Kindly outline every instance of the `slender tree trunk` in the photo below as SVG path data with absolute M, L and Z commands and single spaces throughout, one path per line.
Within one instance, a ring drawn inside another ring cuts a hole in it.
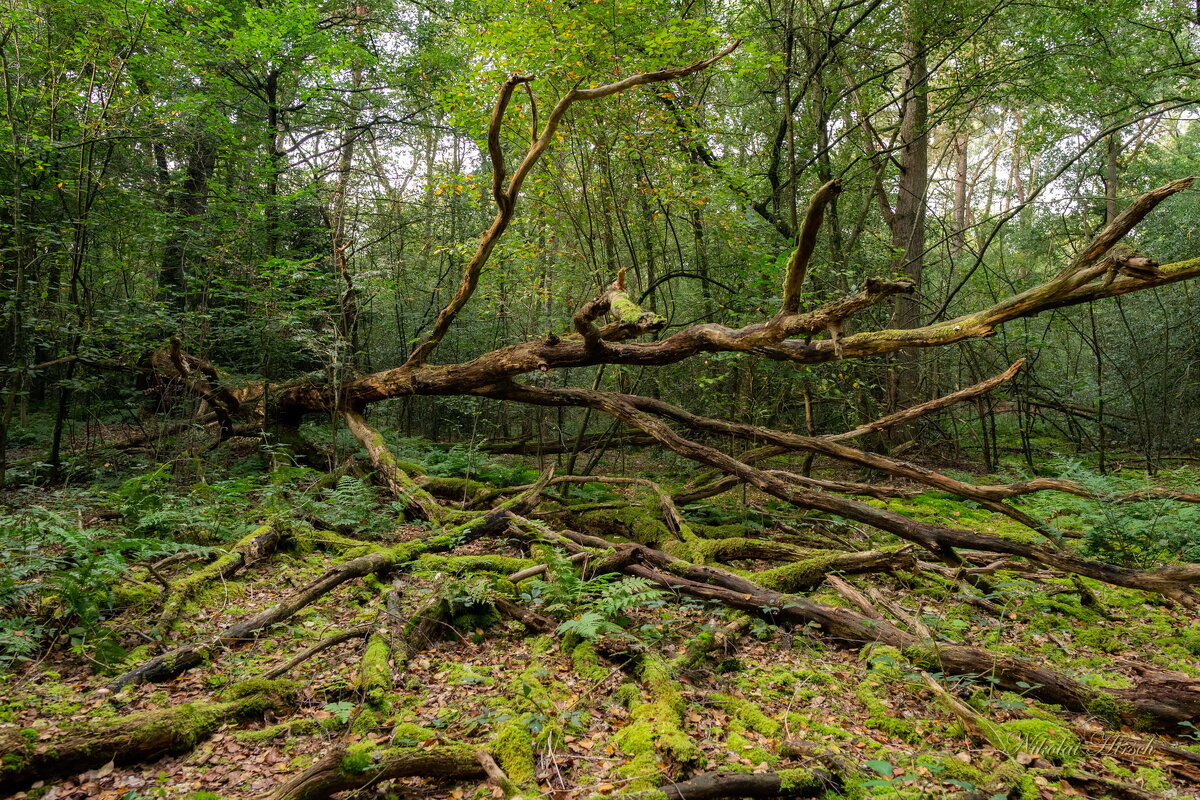
M 923 34 L 910 11 L 907 36 L 903 48 L 906 65 L 903 71 L 903 104 L 900 123 L 900 177 L 892 228 L 893 264 L 894 272 L 904 274 L 917 287 L 914 293 L 897 296 L 893 319 L 896 328 L 908 329 L 920 327 L 928 171 L 928 146 L 927 51 Z M 894 379 L 890 405 L 893 410 L 919 403 L 920 365 L 916 350 L 897 353 L 893 367 Z M 898 427 L 892 434 L 907 440 L 911 432 Z
M 954 138 L 955 168 L 953 210 L 953 228 L 950 244 L 952 254 L 959 255 L 966 246 L 966 231 L 968 227 L 967 189 L 968 185 L 968 148 L 969 138 L 965 132 L 961 132 Z
M 160 265 L 160 287 L 169 303 L 180 311 L 187 306 L 187 259 L 191 243 L 199 228 L 200 218 L 204 214 L 208 200 L 208 184 L 215 170 L 217 152 L 211 143 L 202 137 L 198 137 L 193 143 L 188 156 L 185 180 L 177 196 L 173 195 L 168 207 L 177 218 L 177 224 L 166 245 Z M 160 171 L 166 166 L 165 154 L 160 147 L 156 147 L 156 154 L 161 154 Z
M 1119 212 L 1117 199 L 1119 187 L 1119 158 L 1122 147 L 1121 136 L 1119 132 L 1115 132 L 1107 136 L 1105 158 L 1105 174 L 1104 178 L 1105 192 L 1106 214 L 1105 224 L 1111 224 L 1116 218 Z

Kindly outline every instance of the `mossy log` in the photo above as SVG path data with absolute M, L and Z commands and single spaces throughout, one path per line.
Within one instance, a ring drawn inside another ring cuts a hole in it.
M 368 636 L 373 631 L 375 626 L 368 624 L 363 624 L 334 634 L 309 647 L 290 659 L 270 669 L 264 674 L 265 678 L 272 679 L 281 677 L 297 666 L 323 651 L 347 641 Z
M 444 780 L 456 780 L 487 777 L 474 748 L 466 745 L 448 744 L 431 747 L 385 747 L 364 743 L 358 745 L 340 746 L 309 768 L 269 793 L 261 796 L 262 800 L 323 800 L 339 792 L 368 788 L 382 781 L 397 778 L 418 776 Z
M 841 784 L 840 779 L 832 773 L 815 769 L 792 769 L 761 773 L 735 772 L 714 772 L 701 774 L 685 781 L 667 783 L 658 791 L 646 794 L 647 800 L 651 795 L 668 800 L 722 800 L 726 798 L 816 798 L 837 791 Z
M 281 712 L 292 706 L 295 684 L 284 681 L 255 681 L 233 686 L 225 692 L 223 700 L 185 704 L 108 719 L 78 723 L 42 741 L 36 728 L 0 735 L 0 751 L 3 755 L 3 767 L 0 771 L 0 792 L 17 790 L 39 780 L 51 780 L 101 766 L 111 760 L 119 764 L 144 761 L 164 754 L 186 752 L 226 723 L 261 718 L 268 710 Z
M 206 640 L 185 645 L 148 661 L 117 678 L 111 686 L 114 691 L 130 683 L 165 681 L 203 663 L 219 648 L 237 645 L 255 639 L 259 632 L 271 625 L 287 620 L 297 612 L 349 580 L 371 574 L 386 574 L 426 553 L 445 552 L 475 539 L 497 533 L 509 524 L 508 513 L 514 509 L 525 509 L 534 504 L 541 489 L 539 485 L 528 492 L 481 516 L 446 533 L 405 543 L 391 548 L 380 548 L 336 565 L 298 591 L 271 607 L 222 631 Z
M 283 538 L 283 532 L 278 526 L 264 525 L 256 529 L 239 541 L 223 556 L 203 567 L 174 582 L 168 590 L 155 628 L 160 637 L 166 635 L 183 610 L 184 605 L 197 593 L 212 582 L 229 579 L 247 565 L 270 555 L 278 546 Z
M 341 413 L 348 430 L 364 448 L 384 485 L 405 507 L 407 513 L 417 518 L 440 522 L 446 515 L 445 509 L 404 471 L 381 434 L 368 424 L 362 414 L 356 411 L 348 410 Z

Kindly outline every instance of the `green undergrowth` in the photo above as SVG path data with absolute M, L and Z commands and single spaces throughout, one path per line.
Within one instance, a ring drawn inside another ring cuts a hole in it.
M 350 741 L 339 768 L 348 775 L 369 775 L 380 763 L 446 748 L 465 757 L 487 748 L 510 778 L 500 791 L 511 797 L 545 792 L 556 768 L 585 795 L 657 797 L 665 776 L 678 781 L 704 771 L 775 770 L 790 784 L 808 787 L 836 762 L 852 764 L 835 796 L 913 798 L 984 796 L 1039 797 L 1027 754 L 1065 768 L 1085 766 L 1163 794 L 1180 793 L 1179 781 L 1160 769 L 1099 762 L 1069 729 L 1080 717 L 1114 730 L 1129 726 L 1129 708 L 1100 690 L 1081 712 L 1036 702 L 1037 686 L 1004 691 L 985 675 L 936 677 L 987 722 L 982 737 L 941 708 L 919 679 L 920 670 L 938 672 L 936 647 L 848 649 L 811 626 L 780 629 L 755 616 L 722 646 L 714 634 L 732 620 L 725 608 L 666 592 L 639 579 L 592 575 L 543 540 L 498 538 L 466 543 L 463 529 L 435 532 L 420 524 L 402 524 L 394 509 L 364 480 L 321 482 L 306 470 L 238 483 L 249 498 L 224 540 L 202 530 L 183 536 L 214 541 L 164 572 L 190 590 L 173 637 L 203 636 L 301 588 L 339 562 L 368 555 L 379 560 L 382 573 L 349 582 L 243 646 L 213 653 L 211 663 L 173 683 L 126 690 L 110 701 L 99 698 L 105 680 L 96 649 L 66 633 L 43 665 L 14 658 L 0 677 L 15 688 L 0 700 L 0 730 L 26 731 L 29 745 L 74 719 L 107 722 L 181 706 L 179 749 L 221 732 L 240 745 L 247 760 L 271 751 L 280 780 L 316 762 L 325 741 Z M 1042 661 L 1098 689 L 1128 687 L 1136 678 L 1120 661 L 1130 659 L 1200 675 L 1200 626 L 1190 613 L 1142 593 L 1052 576 L 1038 581 L 1001 569 L 987 576 L 991 588 L 968 588 L 932 572 L 847 577 L 856 587 L 875 587 L 922 619 L 945 642 L 964 642 Z M 654 501 L 596 485 L 565 496 L 590 502 L 639 501 L 624 508 L 583 513 L 611 537 L 614 524 L 624 525 L 629 538 L 676 543 L 712 561 L 772 530 L 762 514 L 746 515 L 730 497 L 686 510 L 690 537 L 672 535 Z M 157 652 L 137 630 L 149 631 L 162 609 L 163 591 L 132 551 L 120 573 L 105 578 L 112 592 L 94 624 L 110 629 L 120 649 L 112 663 L 129 669 Z M 764 583 L 844 608 L 849 602 L 828 587 L 803 591 L 834 555 L 817 552 L 795 563 L 749 558 L 737 566 Z M 1011 521 L 933 493 L 885 505 L 920 519 L 1016 536 Z M 247 535 L 281 521 L 291 527 L 283 550 L 231 578 L 202 585 L 219 557 Z M 371 631 L 292 669 L 287 685 L 248 682 L 321 638 L 366 623 Z M 436 626 L 409 651 L 397 645 L 384 601 L 395 591 L 402 624 L 431 597 Z M 537 637 L 496 611 L 502 596 L 553 619 L 554 635 Z M 481 491 L 476 473 L 449 476 L 414 462 L 410 475 L 433 474 L 437 493 Z M 197 751 L 214 773 L 236 767 L 220 736 Z M 33 619 L 54 620 L 43 596 L 24 598 Z M 864 549 L 896 547 L 896 540 L 875 533 L 854 542 Z M 507 575 L 543 562 L 548 571 L 514 586 Z M 966 602 L 967 595 L 996 605 L 995 615 Z M 451 789 L 474 797 L 474 778 Z M 157 477 L 138 491 L 166 491 Z M 119 517 L 104 537 L 125 530 Z M 670 488 L 673 476 L 654 476 Z M 788 749 L 798 741 L 813 751 Z

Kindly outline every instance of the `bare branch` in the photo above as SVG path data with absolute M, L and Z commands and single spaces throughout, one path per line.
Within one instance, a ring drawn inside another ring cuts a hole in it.
M 510 179 L 507 188 L 503 187 L 504 162 L 499 139 L 500 125 L 515 85 L 528 82 L 533 79 L 514 74 L 503 86 L 490 123 L 488 145 L 494 168 L 493 191 L 498 208 L 491 226 L 482 234 L 475 253 L 465 266 L 460 286 L 446 306 L 441 309 L 431 330 L 411 353 L 403 367 L 411 370 L 424 365 L 443 338 L 456 317 L 474 293 L 483 268 L 511 221 L 523 182 L 550 144 L 566 112 L 575 102 L 600 99 L 644 84 L 678 79 L 702 70 L 729 54 L 741 43 L 737 40 L 713 57 L 686 66 L 633 75 L 621 81 L 590 89 L 573 89 L 561 98 L 552 111 L 541 133 L 533 142 Z
M 502 145 L 500 139 L 504 116 L 513 92 L 517 85 L 525 84 L 527 88 L 533 77 L 513 74 L 503 85 L 499 94 L 489 123 L 487 145 L 493 169 L 492 183 L 493 197 L 501 214 L 506 212 L 511 200 L 504 189 L 504 183 L 507 176 Z
M 820 187 L 812 197 L 794 249 L 787 264 L 783 293 L 783 298 L 778 318 L 799 312 L 801 291 L 808 264 L 814 251 L 817 237 L 823 220 L 825 208 L 842 190 L 842 180 L 835 179 Z

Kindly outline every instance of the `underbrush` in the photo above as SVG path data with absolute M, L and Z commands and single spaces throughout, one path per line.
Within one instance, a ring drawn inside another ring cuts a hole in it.
M 114 489 L 37 495 L 41 504 L 29 503 L 0 514 L 0 648 L 0 670 L 12 669 L 35 658 L 49 643 L 62 640 L 75 654 L 94 660 L 103 667 L 119 664 L 126 655 L 109 620 L 125 606 L 158 595 L 161 576 L 153 565 L 173 556 L 187 556 L 190 561 L 218 556 L 229 545 L 264 523 L 308 525 L 312 523 L 369 539 L 395 527 L 399 508 L 380 501 L 378 490 L 360 478 L 345 475 L 333 483 L 324 472 L 287 466 L 269 473 L 182 485 L 176 483 L 170 463 L 124 481 Z
M 1054 527 L 1081 533 L 1080 550 L 1085 556 L 1127 567 L 1149 568 L 1176 561 L 1200 562 L 1200 504 L 1177 502 L 1165 497 L 1130 499 L 1159 485 L 1190 492 L 1200 491 L 1194 471 L 1185 468 L 1161 473 L 1152 482 L 1142 474 L 1130 471 L 1101 475 L 1074 461 L 1062 461 L 1056 471 L 1058 476 L 1079 484 L 1091 497 L 1046 492 L 1031 496 L 1024 502 L 1027 507 Z

